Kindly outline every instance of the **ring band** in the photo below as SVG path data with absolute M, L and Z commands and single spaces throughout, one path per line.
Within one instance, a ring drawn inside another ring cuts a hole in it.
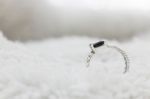
M 90 65 L 90 62 L 94 54 L 96 54 L 96 53 L 95 49 L 102 46 L 107 46 L 105 47 L 110 48 L 114 49 L 120 53 L 123 57 L 125 64 L 125 68 L 124 73 L 128 72 L 129 68 L 129 60 L 128 56 L 125 51 L 124 51 L 116 46 L 109 45 L 104 42 L 106 41 L 100 41 L 89 45 L 91 50 L 91 51 L 87 58 L 87 67 L 91 66 Z

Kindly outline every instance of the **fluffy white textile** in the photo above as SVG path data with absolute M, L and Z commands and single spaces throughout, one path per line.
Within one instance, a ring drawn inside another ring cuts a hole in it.
M 114 50 L 108 49 L 104 47 L 98 49 L 96 54 L 89 68 L 86 68 L 85 60 L 89 51 L 88 44 L 99 40 L 98 38 L 78 37 L 69 37 L 54 39 L 47 40 L 42 42 L 35 42 L 25 43 L 13 42 L 9 41 L 1 35 L 0 38 L 0 99 L 149 99 L 150 97 L 150 49 L 149 45 L 150 43 L 149 36 L 137 37 L 132 40 L 125 43 L 114 41 L 109 41 L 110 43 L 118 46 L 127 51 L 131 61 L 130 66 L 130 70 L 127 74 L 123 74 L 124 64 L 123 60 L 121 55 Z

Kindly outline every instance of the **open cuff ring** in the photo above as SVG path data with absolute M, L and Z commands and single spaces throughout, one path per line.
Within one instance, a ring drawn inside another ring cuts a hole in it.
M 91 50 L 91 51 L 87 58 L 87 67 L 91 66 L 90 65 L 90 62 L 94 54 L 96 54 L 95 49 L 100 47 L 105 46 L 108 48 L 112 48 L 119 52 L 123 57 L 125 64 L 125 68 L 124 73 L 126 73 L 129 69 L 129 59 L 125 51 L 124 51 L 116 46 L 106 44 L 105 41 L 100 41 L 89 45 Z

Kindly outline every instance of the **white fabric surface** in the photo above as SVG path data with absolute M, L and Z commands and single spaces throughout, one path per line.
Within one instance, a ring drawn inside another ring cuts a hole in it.
M 145 36 L 137 37 L 132 40 L 125 43 L 114 41 L 109 41 L 109 43 L 119 46 L 127 52 L 130 58 L 130 70 L 127 74 L 123 74 L 124 64 L 123 60 L 120 54 L 113 50 L 105 48 L 99 48 L 89 68 L 86 68 L 85 60 L 90 50 L 89 49 L 88 44 L 95 41 L 102 40 L 97 38 L 79 37 L 69 37 L 54 39 L 47 40 L 42 42 L 31 42 L 23 44 L 23 43 L 9 41 L 1 35 L 0 38 L 0 99 L 149 99 L 150 97 L 150 51 L 149 42 L 150 44 L 149 36 Z

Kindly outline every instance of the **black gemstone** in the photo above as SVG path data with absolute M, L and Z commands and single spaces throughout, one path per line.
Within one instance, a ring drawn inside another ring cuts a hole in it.
M 96 48 L 104 45 L 105 42 L 104 41 L 100 41 L 98 42 L 93 44 L 93 47 Z

